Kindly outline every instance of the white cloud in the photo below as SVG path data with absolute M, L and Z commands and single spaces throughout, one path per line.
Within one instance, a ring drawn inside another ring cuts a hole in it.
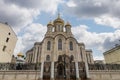
M 8 5 L 4 3 L 5 2 L 1 0 L 0 3 L 0 5 L 3 7 L 0 7 L 0 14 L 1 12 L 0 17 L 0 21 L 3 22 L 9 22 L 7 23 L 13 26 L 11 27 L 18 27 L 14 29 L 17 29 L 14 31 L 19 31 L 19 28 L 22 27 L 23 27 L 32 22 L 33 18 L 39 14 L 39 11 L 37 10 L 22 8 L 21 8 L 16 5 L 12 4 Z
M 26 1 L 28 0 L 24 1 L 26 0 L 6 0 L 4 1 L 8 4 L 14 4 L 20 7 L 30 9 L 40 9 L 38 10 L 43 11 L 55 13 L 55 12 L 57 9 L 58 4 L 62 2 L 62 0 L 48 0 L 50 1 L 46 0 L 32 0 Z
M 8 24 L 9 24 L 13 27 L 15 32 L 18 33 L 19 33 L 20 30 L 26 26 L 32 23 L 35 18 L 39 15 L 40 15 L 41 11 L 51 13 L 49 14 L 54 14 L 57 10 L 57 8 L 59 4 L 59 2 L 60 4 L 62 0 L 49 0 L 51 1 L 45 0 L 34 0 L 36 1 L 32 0 L 27 1 L 23 0 L 0 0 L 0 5 L 3 7 L 0 7 L 0 22 L 8 22 Z
M 76 5 L 73 1 L 69 1 L 68 3 L 67 1 L 67 5 L 70 7 L 76 7 Z
M 103 60 L 105 59 L 101 56 L 96 56 L 95 55 L 94 60 Z
M 17 53 L 22 52 L 24 53 L 31 48 L 32 48 L 35 42 L 39 42 L 42 41 L 43 38 L 46 31 L 46 26 L 44 26 L 40 24 L 36 23 L 33 23 L 31 24 L 22 30 L 24 32 L 22 35 L 22 32 L 18 38 L 18 41 L 16 46 L 14 54 L 16 55 Z
M 97 24 L 105 25 L 110 26 L 114 28 L 120 28 L 120 19 L 115 17 L 107 16 L 109 15 L 105 15 L 103 16 L 97 17 L 94 19 Z
M 119 17 L 120 19 L 119 15 L 120 16 L 119 12 L 120 13 L 119 7 L 120 3 L 120 0 L 70 0 L 64 4 L 65 9 L 69 14 L 69 12 L 73 12 L 74 14 L 75 15 L 81 17 L 97 17 L 103 15 L 108 14 L 112 16 Z M 72 3 L 73 4 L 73 2 L 75 6 L 76 4 L 75 8 L 74 5 L 73 8 L 69 7 L 69 5 L 67 4 Z
M 66 12 L 68 16 L 69 15 L 76 16 L 78 19 L 78 17 L 81 18 L 90 18 L 95 19 L 95 22 L 102 25 L 106 25 L 114 28 L 120 28 L 120 8 L 119 10 L 120 4 L 120 0 L 69 0 L 69 1 L 63 4 L 64 8 L 64 12 Z M 71 6 L 74 5 L 76 6 Z
M 103 52 L 105 52 L 105 51 L 114 47 L 115 47 L 115 44 L 119 44 L 120 34 L 119 35 L 120 31 L 120 30 L 117 30 L 113 32 L 106 33 L 104 32 L 105 33 L 100 33 L 90 32 L 86 29 L 88 29 L 87 26 L 83 25 L 79 25 L 81 26 L 73 27 L 72 26 L 72 31 L 75 36 L 76 39 L 77 37 L 78 42 L 84 42 L 86 46 L 86 48 L 89 48 L 95 50 L 93 51 L 94 55 L 94 59 L 96 59 L 97 56 L 97 58 L 100 57 L 100 59 L 103 59 Z M 99 54 L 94 52 L 98 52 L 101 54 Z M 96 50 L 98 51 L 95 51 Z

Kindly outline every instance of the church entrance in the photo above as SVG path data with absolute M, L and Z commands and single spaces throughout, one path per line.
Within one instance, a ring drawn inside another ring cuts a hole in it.
M 65 67 L 61 62 L 59 65 L 58 63 L 57 70 L 57 78 L 60 80 L 67 78 L 66 77 Z
M 57 68 L 57 71 L 59 76 L 63 76 L 64 74 L 64 68 L 63 64 L 59 64 Z

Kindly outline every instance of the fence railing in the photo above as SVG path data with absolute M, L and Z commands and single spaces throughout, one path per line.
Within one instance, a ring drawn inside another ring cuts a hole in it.
M 41 63 L 19 63 L 15 64 L 11 63 L 0 63 L 0 70 L 40 70 L 41 68 Z M 89 70 L 120 70 L 120 64 L 88 64 L 89 68 Z
M 42 64 L 38 63 L 19 63 L 15 64 L 11 63 L 0 63 L 0 70 L 40 70 L 40 66 L 41 67 L 40 65 Z
M 120 70 L 120 64 L 88 64 L 89 68 L 89 70 Z

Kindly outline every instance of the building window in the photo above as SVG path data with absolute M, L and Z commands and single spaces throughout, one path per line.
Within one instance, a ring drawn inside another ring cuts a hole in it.
M 46 57 L 46 61 L 50 61 L 50 56 L 48 54 Z
M 51 42 L 49 40 L 47 43 L 47 50 L 50 50 L 51 46 Z
M 3 51 L 5 51 L 6 47 L 5 45 L 3 48 Z
M 71 41 L 69 44 L 70 50 L 73 50 L 73 43 Z
M 58 41 L 58 50 L 62 50 L 62 40 L 60 38 Z
M 9 31 L 8 35 L 12 34 L 10 33 Z
M 9 38 L 7 38 L 6 41 L 7 43 L 9 40 Z

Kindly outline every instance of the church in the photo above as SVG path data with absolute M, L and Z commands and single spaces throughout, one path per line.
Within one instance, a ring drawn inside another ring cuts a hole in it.
M 32 48 L 26 52 L 26 63 L 39 63 L 41 64 L 40 71 L 40 79 L 46 78 L 52 79 L 50 80 L 58 79 L 63 80 L 61 79 L 70 80 L 68 79 L 74 80 L 75 77 L 77 79 L 75 80 L 80 80 L 83 78 L 81 77 L 86 77 L 87 73 L 88 65 L 86 64 L 92 64 L 94 63 L 93 59 L 92 50 L 90 49 L 86 49 L 84 43 L 80 43 L 77 41 L 72 33 L 71 28 L 72 27 L 70 23 L 67 21 L 66 23 L 60 16 L 60 14 L 58 14 L 57 18 L 55 20 L 51 21 L 47 24 L 47 31 L 44 38 L 41 42 L 36 42 Z

